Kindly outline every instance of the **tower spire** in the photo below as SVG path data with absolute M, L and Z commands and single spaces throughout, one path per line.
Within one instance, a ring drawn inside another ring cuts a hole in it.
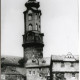
M 30 1 L 37 1 L 35 0 L 27 0 Z

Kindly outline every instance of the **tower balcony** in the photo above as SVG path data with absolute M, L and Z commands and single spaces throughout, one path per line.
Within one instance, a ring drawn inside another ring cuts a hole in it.
M 24 40 L 23 44 L 29 43 L 27 44 L 32 43 L 38 43 L 43 44 L 43 40 Z
M 23 45 L 21 46 L 44 46 L 43 41 L 43 36 L 38 37 L 40 36 L 27 36 L 23 35 Z
M 23 43 L 22 45 L 24 48 L 27 47 L 34 47 L 32 46 L 40 47 L 44 47 L 44 44 L 39 42 L 25 42 L 27 43 Z

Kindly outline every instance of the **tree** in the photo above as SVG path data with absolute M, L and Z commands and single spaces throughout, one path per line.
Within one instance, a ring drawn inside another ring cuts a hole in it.
M 21 67 L 23 67 L 25 62 L 26 62 L 28 61 L 23 58 L 19 60 L 18 63 L 19 63 Z

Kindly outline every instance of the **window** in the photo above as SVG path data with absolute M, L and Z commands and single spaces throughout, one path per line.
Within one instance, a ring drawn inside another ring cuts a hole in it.
M 71 67 L 74 67 L 74 65 L 75 64 L 71 63 Z
M 41 68 L 38 69 L 41 70 Z
M 63 79 L 66 80 L 66 78 Z
M 41 77 L 41 74 L 38 75 Z
M 61 65 L 61 67 L 64 67 L 64 62 L 62 62 Z
M 32 20 L 32 14 L 29 14 L 28 16 L 28 20 Z
M 28 12 L 28 19 L 31 20 L 32 20 L 32 11 L 30 9 Z
M 36 24 L 36 29 L 34 30 L 38 30 L 38 24 Z
M 42 63 L 46 63 L 45 59 L 44 61 L 43 59 Z
M 36 13 L 35 18 L 37 21 L 37 15 Z
M 29 24 L 29 30 L 32 30 L 32 24 Z
M 35 71 L 33 71 L 33 74 L 35 74 Z
M 40 29 L 40 24 L 39 27 Z
M 32 60 L 33 63 L 37 62 L 35 61 L 37 60 Z
M 40 16 L 39 14 L 39 18 L 40 20 Z
M 29 74 L 31 74 L 31 71 L 29 71 Z
M 5 75 L 3 73 L 1 76 L 1 80 L 5 80 Z
M 72 73 L 72 77 L 75 77 L 75 73 Z
M 32 14 L 32 10 L 30 10 L 29 9 L 28 14 Z

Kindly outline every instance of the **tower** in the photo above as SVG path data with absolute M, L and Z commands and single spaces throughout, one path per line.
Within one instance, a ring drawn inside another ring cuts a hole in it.
M 32 58 L 32 57 L 37 58 L 42 58 L 43 56 L 43 46 L 44 48 L 43 39 L 44 34 L 42 33 L 41 32 L 41 10 L 39 10 L 40 5 L 38 4 L 40 3 L 35 0 L 28 0 L 27 4 L 26 2 L 25 5 L 27 9 L 27 10 L 23 12 L 24 14 L 24 29 L 23 42 L 22 47 L 23 45 L 24 53 L 24 59 L 26 60 Z

